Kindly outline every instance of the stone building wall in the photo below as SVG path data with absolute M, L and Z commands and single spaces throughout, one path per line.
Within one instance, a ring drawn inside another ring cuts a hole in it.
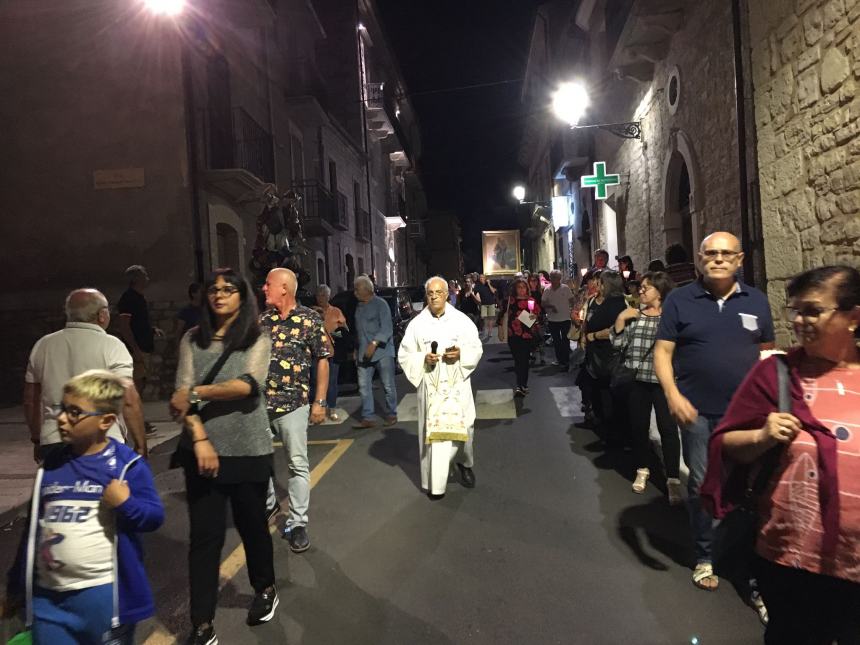
M 674 34 L 666 57 L 655 65 L 653 81 L 648 85 L 630 80 L 616 82 L 616 95 L 629 98 L 613 101 L 618 107 L 607 115 L 615 121 L 642 120 L 642 141 L 626 140 L 622 143 L 607 134 L 598 135 L 597 159 L 608 159 L 607 171 L 621 173 L 622 181 L 608 202 L 617 212 L 619 252 L 633 256 L 637 269 L 645 267 L 650 259 L 662 257 L 675 224 L 665 199 L 668 159 L 674 150 L 689 150 L 688 170 L 691 176 L 695 222 L 693 236 L 699 238 L 715 230 L 727 230 L 740 235 L 739 184 L 731 11 L 729 2 L 690 3 L 681 30 Z M 666 89 L 670 73 L 677 66 L 680 78 L 680 100 L 675 114 L 671 114 L 666 98 Z M 605 231 L 601 222 L 601 242 L 605 241 Z
M 767 3 L 750 3 L 750 32 L 766 267 L 770 300 L 775 312 L 784 302 L 785 279 L 803 270 L 827 263 L 844 263 L 860 267 L 860 96 L 856 93 L 860 77 L 860 0 L 780 0 Z M 781 344 L 789 341 L 789 328 L 785 324 L 778 334 Z

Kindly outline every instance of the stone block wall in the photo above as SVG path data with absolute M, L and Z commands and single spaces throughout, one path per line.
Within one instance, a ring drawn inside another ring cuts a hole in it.
M 0 405 L 13 405 L 21 402 L 25 372 L 30 352 L 36 341 L 43 336 L 63 328 L 65 324 L 65 316 L 61 306 L 50 309 L 36 309 L 0 312 L 0 353 L 3 357 L 4 370 L 0 370 Z M 165 332 L 165 338 L 157 339 L 152 361 L 153 369 L 142 397 L 147 401 L 167 400 L 173 391 L 177 359 L 178 338 L 174 334 L 176 315 L 180 308 L 185 305 L 185 301 L 150 301 L 150 313 L 152 324 Z M 108 332 L 119 338 L 118 317 L 114 309 Z
M 860 79 L 860 0 L 782 0 L 770 3 L 750 3 L 750 27 L 766 268 L 769 282 L 768 290 L 775 315 L 784 302 L 784 281 L 800 271 L 825 264 L 840 263 L 860 266 L 860 95 L 856 92 Z M 782 345 L 791 341 L 788 324 L 777 332 Z
M 679 147 L 679 137 L 689 142 L 693 157 L 687 165 L 695 198 L 696 235 L 700 237 L 716 230 L 728 230 L 740 236 L 739 181 L 737 145 L 737 121 L 734 90 L 734 62 L 730 3 L 720 2 L 690 3 L 685 13 L 683 26 L 673 37 L 665 59 L 655 65 L 653 81 L 648 85 L 628 80 L 618 92 L 627 96 L 623 109 L 612 115 L 616 120 L 641 120 L 643 141 L 629 140 L 620 145 L 608 135 L 598 135 L 598 158 L 608 159 L 608 170 L 622 174 L 622 185 L 617 187 L 614 194 L 619 228 L 619 252 L 632 256 L 637 268 L 644 269 L 650 259 L 662 258 L 666 247 L 667 209 L 665 195 L 667 158 Z M 670 73 L 676 66 L 680 77 L 680 101 L 676 112 L 672 114 L 666 101 L 666 88 Z

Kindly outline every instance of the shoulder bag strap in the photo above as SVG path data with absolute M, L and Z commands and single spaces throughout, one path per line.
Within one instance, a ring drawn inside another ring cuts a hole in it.
M 222 368 L 233 351 L 229 346 L 221 354 L 202 380 L 198 385 L 208 385 L 212 383 Z
M 789 369 L 786 356 L 778 353 L 775 360 L 777 376 L 777 412 L 791 413 L 791 398 L 790 389 L 791 383 Z M 751 491 L 754 496 L 763 492 L 771 478 L 779 462 L 783 449 L 778 446 L 771 449 L 762 456 L 761 466 L 751 486 Z

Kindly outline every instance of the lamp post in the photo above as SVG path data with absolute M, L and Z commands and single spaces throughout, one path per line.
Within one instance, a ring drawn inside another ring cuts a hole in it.
M 525 189 L 522 185 L 518 185 L 513 188 L 512 193 L 515 199 L 517 199 L 520 203 L 524 202 L 526 192 Z
M 552 104 L 553 110 L 558 118 L 569 124 L 571 129 L 600 129 L 622 138 L 641 139 L 641 121 L 636 121 L 617 123 L 590 124 L 580 125 L 579 122 L 590 104 L 588 92 L 584 85 L 578 82 L 568 82 L 560 85 L 554 94 Z

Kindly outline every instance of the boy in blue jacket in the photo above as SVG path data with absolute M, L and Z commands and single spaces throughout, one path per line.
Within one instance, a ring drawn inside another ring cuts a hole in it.
M 64 387 L 63 400 L 57 411 L 60 433 L 65 446 L 38 471 L 31 508 L 30 522 L 15 566 L 10 574 L 10 593 L 26 594 L 27 623 L 31 626 L 35 644 L 68 644 L 133 643 L 134 624 L 154 614 L 154 603 L 145 570 L 138 532 L 154 531 L 163 523 L 164 511 L 148 465 L 132 449 L 106 436 L 122 408 L 125 392 L 122 380 L 107 371 L 91 370 L 73 378 Z

